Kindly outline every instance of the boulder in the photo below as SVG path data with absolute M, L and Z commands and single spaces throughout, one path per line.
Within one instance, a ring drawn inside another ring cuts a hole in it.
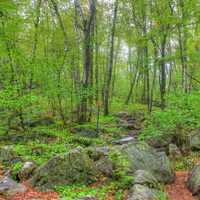
M 96 130 L 96 129 L 88 127 L 75 127 L 73 130 L 73 132 L 83 137 L 94 138 L 99 137 L 99 134 Z
M 137 170 L 134 175 L 134 180 L 133 184 L 138 184 L 146 186 L 150 188 L 158 188 L 159 186 L 159 184 L 155 177 L 149 172 L 144 170 Z
M 130 171 L 133 175 L 137 170 L 144 170 L 148 171 L 160 182 L 165 183 L 169 183 L 173 182 L 175 178 L 175 174 L 170 164 L 170 162 L 168 158 L 164 152 L 158 152 L 147 144 L 143 142 L 134 142 L 126 145 L 123 145 L 121 149 L 122 154 L 125 154 L 126 159 L 128 160 Z
M 109 158 L 109 151 L 110 151 L 109 147 L 92 147 L 87 149 L 87 152 L 91 160 L 92 159 L 95 163 L 95 165 L 98 171 L 104 175 L 108 177 L 111 177 L 113 174 L 113 164 L 111 160 Z
M 25 126 L 33 127 L 40 126 L 47 126 L 51 125 L 55 123 L 53 119 L 50 117 L 41 117 L 43 118 L 36 119 L 30 120 L 32 119 L 28 120 L 25 120 L 24 123 Z
M 96 161 L 100 159 L 108 156 L 109 155 L 109 151 L 110 151 L 109 147 L 105 147 L 107 146 L 103 147 L 91 147 L 87 149 L 87 153 L 92 160 Z
M 121 128 L 130 130 L 136 128 L 134 126 L 135 122 L 134 121 L 130 121 L 129 119 L 129 121 L 121 119 L 119 120 L 118 121 L 118 127 Z
M 169 155 L 171 159 L 175 159 L 175 160 L 181 157 L 181 152 L 179 148 L 174 144 L 171 143 L 169 146 Z
M 132 188 L 130 192 L 127 200 L 156 200 L 157 198 L 157 194 L 155 190 L 153 189 L 151 189 L 146 186 L 138 184 L 135 184 Z
M 76 200 L 97 200 L 97 198 L 93 196 L 85 196 L 87 197 L 83 197 L 79 199 Z
M 172 143 L 173 139 L 173 135 L 169 134 L 165 134 L 163 135 L 151 138 L 147 140 L 147 143 L 154 148 L 158 149 L 159 150 L 167 152 L 168 150 L 168 146 L 169 148 L 170 143 Z
M 113 164 L 111 160 L 107 157 L 103 157 L 105 158 L 102 158 L 95 162 L 95 167 L 96 165 L 97 170 L 105 176 L 108 177 L 112 177 L 113 173 Z
M 62 185 L 74 183 L 82 183 L 87 184 L 96 181 L 99 176 L 99 173 L 95 165 L 94 161 L 90 159 L 86 152 L 81 148 L 77 148 L 63 155 L 59 155 L 54 157 L 47 162 L 47 163 L 40 167 L 36 170 L 33 177 L 29 180 L 29 184 L 34 187 L 36 187 L 41 190 L 52 189 L 56 185 Z
M 0 179 L 0 195 L 7 197 L 5 196 L 11 196 L 16 194 L 17 193 L 22 193 L 26 192 L 27 188 L 23 185 L 16 182 L 10 178 L 8 177 L 2 177 L 4 178 Z
M 128 112 L 124 112 L 122 111 L 117 113 L 116 112 L 115 117 L 120 118 L 127 118 L 128 115 L 129 117 L 129 113 Z
M 131 114 L 130 114 L 126 112 L 120 112 L 115 115 L 117 118 L 118 127 L 120 127 L 124 129 L 133 130 L 140 130 L 142 127 L 142 123 L 144 119 L 144 114 L 139 112 Z
M 14 150 L 12 146 L 10 145 L 6 146 L 4 146 L 0 148 L 0 162 L 4 162 L 8 163 L 18 161 L 20 160 L 17 154 Z
M 200 130 L 197 130 L 191 134 L 190 137 L 190 147 L 194 150 L 200 150 Z
M 187 184 L 188 188 L 192 193 L 194 195 L 200 195 L 200 163 L 196 165 L 193 169 L 188 179 Z
M 26 180 L 28 179 L 32 176 L 34 172 L 37 167 L 37 165 L 35 163 L 31 161 L 26 161 L 28 162 L 25 162 L 21 170 L 19 171 L 17 175 L 21 182 L 22 181 Z

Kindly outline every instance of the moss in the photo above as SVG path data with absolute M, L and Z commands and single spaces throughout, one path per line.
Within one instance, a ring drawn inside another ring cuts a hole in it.
M 118 181 L 119 185 L 119 188 L 124 188 L 124 189 L 131 185 L 131 182 L 132 184 L 134 179 L 133 175 L 129 175 L 130 163 L 127 158 L 125 154 L 116 149 L 114 149 L 109 153 L 109 157 L 113 164 L 114 173 L 113 174 L 113 178 Z

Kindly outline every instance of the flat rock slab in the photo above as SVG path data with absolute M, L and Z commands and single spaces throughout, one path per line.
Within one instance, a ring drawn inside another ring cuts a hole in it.
M 114 141 L 113 144 L 117 145 L 121 145 L 126 144 L 130 142 L 134 141 L 134 137 L 130 136 L 129 137 L 125 137 L 121 139 Z

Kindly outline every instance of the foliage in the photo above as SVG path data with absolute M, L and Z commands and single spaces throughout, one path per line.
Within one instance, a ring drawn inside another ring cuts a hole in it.
M 144 139 L 157 137 L 171 135 L 177 134 L 181 132 L 180 129 L 188 129 L 199 128 L 200 126 L 199 121 L 200 123 L 200 118 L 199 114 L 200 110 L 200 97 L 199 93 L 192 93 L 188 95 L 189 94 L 178 93 L 180 94 L 173 94 L 169 95 L 168 100 L 168 105 L 164 111 L 158 110 L 154 111 L 153 113 L 148 116 L 147 116 L 145 128 L 141 136 L 141 139 Z
M 200 44 L 199 40 L 200 34 L 199 18 L 200 8 L 197 0 L 175 0 L 171 1 L 161 0 L 150 1 L 146 0 L 132 1 L 134 0 L 97 1 L 93 0 L 89 1 L 81 0 L 72 1 L 54 0 L 45 1 L 21 0 L 0 0 L 0 136 L 11 136 L 10 141 L 0 141 L 2 143 L 13 143 L 18 154 L 25 160 L 33 160 L 41 165 L 54 155 L 66 152 L 78 146 L 88 147 L 94 145 L 111 145 L 113 140 L 128 134 L 125 130 L 118 128 L 115 116 L 111 114 L 121 111 L 126 111 L 130 113 L 141 112 L 147 113 L 145 127 L 140 136 L 142 140 L 152 138 L 173 136 L 178 137 L 183 141 L 192 129 L 200 128 L 200 81 L 199 54 Z M 125 157 L 118 152 L 112 152 L 110 156 L 114 164 L 114 181 L 100 187 L 94 188 L 83 186 L 68 186 L 58 189 L 63 195 L 73 199 L 86 194 L 97 195 L 103 200 L 107 192 L 116 191 L 116 199 L 120 199 L 120 192 L 129 185 L 133 178 L 128 172 L 128 163 Z M 96 130 L 98 124 L 99 130 L 99 138 L 90 138 L 84 137 L 70 131 L 74 128 L 87 128 Z M 35 119 L 40 119 L 48 115 L 55 121 L 55 125 L 31 127 L 28 123 Z M 177 169 L 190 168 L 193 162 L 188 157 L 188 160 L 180 160 L 175 164 Z M 105 109 L 108 101 L 109 115 L 103 116 Z M 22 141 L 13 141 L 16 135 L 23 138 Z M 20 168 L 20 163 L 13 166 L 14 172 Z M 165 198 L 164 194 L 160 194 L 160 200 Z M 15 134 L 11 134 L 14 130 Z
M 17 179 L 17 175 L 20 170 L 22 169 L 23 165 L 23 163 L 21 162 L 17 162 L 13 164 L 11 168 L 12 176 L 14 179 Z
M 43 144 L 39 142 L 29 142 L 26 144 L 18 144 L 14 146 L 15 150 L 22 158 L 26 160 L 30 160 L 34 161 L 38 164 L 42 164 L 47 161 L 54 156 L 58 154 L 65 153 L 70 149 L 73 147 L 65 145 L 65 143 L 52 143 L 51 145 L 47 144 Z
M 174 161 L 173 160 L 174 169 L 177 171 L 191 171 L 194 167 L 199 161 L 199 152 L 191 152 L 191 153 L 178 159 Z
M 74 136 L 68 137 L 67 139 L 67 143 L 72 144 L 77 144 L 75 143 L 85 146 L 89 146 L 93 144 L 93 145 L 98 144 L 103 144 L 103 141 L 99 140 L 101 139 L 89 138 L 76 135 Z
M 5 88 L 3 89 L 5 90 L 0 91 L 0 107 L 4 109 L 13 110 L 18 110 L 22 108 L 26 108 L 33 104 L 36 101 L 37 97 L 30 94 L 26 94 L 22 95 L 20 93 L 20 88 L 16 86 L 13 87 L 9 86 Z
M 88 196 L 94 196 L 98 198 L 100 200 L 105 200 L 106 197 L 111 193 L 115 193 L 115 199 L 118 200 L 122 200 L 123 194 L 123 190 L 118 187 L 119 184 L 115 181 L 110 181 L 112 182 L 108 182 L 105 184 L 99 184 L 95 186 L 91 185 L 92 186 L 78 185 L 72 185 L 62 186 L 56 187 L 56 189 L 59 193 L 63 199 L 70 200 L 74 200 L 74 199 L 83 197 Z
M 130 163 L 129 164 L 128 160 L 125 155 L 118 150 L 116 149 L 114 149 L 110 152 L 109 157 L 112 160 L 114 172 L 113 177 L 115 179 L 119 182 L 120 188 L 126 188 L 130 186 L 134 179 L 133 175 L 129 175 Z
M 85 196 L 90 195 L 92 196 L 97 194 L 97 189 L 95 188 L 90 188 L 86 186 L 82 185 L 71 185 L 67 186 L 62 186 L 56 187 L 56 190 L 60 193 L 62 198 L 67 198 L 67 200 L 72 200 L 76 198 L 84 197 Z
M 161 191 L 157 193 L 157 199 L 155 200 L 168 200 L 167 194 L 164 192 Z

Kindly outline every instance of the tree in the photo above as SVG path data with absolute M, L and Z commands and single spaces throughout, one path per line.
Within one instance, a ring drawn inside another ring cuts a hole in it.
M 112 25 L 110 39 L 110 48 L 109 57 L 107 65 L 107 71 L 105 87 L 104 94 L 104 115 L 108 115 L 109 113 L 109 103 L 111 84 L 113 68 L 113 64 L 114 46 L 115 37 L 116 25 L 117 18 L 118 6 L 118 0 L 115 1 L 114 9 Z

